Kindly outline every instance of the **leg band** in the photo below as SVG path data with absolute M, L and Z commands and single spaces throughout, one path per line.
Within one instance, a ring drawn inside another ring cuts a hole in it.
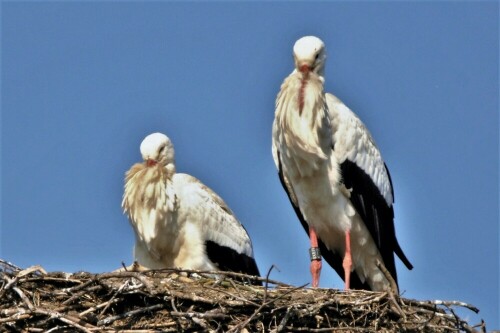
M 319 248 L 317 247 L 311 247 L 309 250 L 310 257 L 311 261 L 316 260 L 321 260 L 321 253 Z

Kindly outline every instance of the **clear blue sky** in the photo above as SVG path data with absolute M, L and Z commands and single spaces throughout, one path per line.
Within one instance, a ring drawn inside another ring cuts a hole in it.
M 257 263 L 264 274 L 273 263 L 281 269 L 271 277 L 296 285 L 309 282 L 308 241 L 280 185 L 271 154 L 271 128 L 274 115 L 274 102 L 282 80 L 293 70 L 292 45 L 302 35 L 314 34 L 323 39 L 327 47 L 326 90 L 338 96 L 362 118 L 373 134 L 390 169 L 395 188 L 396 232 L 415 269 L 409 272 L 398 262 L 400 286 L 406 298 L 459 300 L 472 303 L 481 309 L 480 316 L 461 311 L 474 324 L 484 317 L 490 329 L 499 329 L 499 2 L 245 2 L 70 2 L 1 2 L 1 221 L 0 256 L 23 267 L 39 264 L 49 270 L 105 272 L 119 267 L 121 261 L 132 262 L 133 232 L 120 208 L 124 172 L 140 159 L 139 145 L 144 136 L 157 130 L 168 135 L 176 145 L 177 170 L 195 175 L 222 196 L 242 221 L 253 240 Z M 340 280 L 330 268 L 323 270 L 321 287 L 342 287 Z

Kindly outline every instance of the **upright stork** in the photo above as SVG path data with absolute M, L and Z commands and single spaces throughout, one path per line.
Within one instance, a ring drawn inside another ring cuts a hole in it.
M 306 36 L 296 42 L 293 49 L 295 69 L 284 81 L 277 97 L 273 133 L 273 157 L 279 173 L 280 180 L 302 225 L 310 238 L 311 273 L 313 287 L 318 287 L 322 255 L 344 280 L 346 289 L 384 290 L 391 287 L 391 278 L 397 283 L 394 252 L 410 270 L 412 266 L 399 245 L 395 235 L 393 206 L 394 194 L 389 172 L 371 135 L 359 118 L 335 96 L 324 92 L 324 68 L 326 56 L 324 43 L 318 37 Z
M 176 172 L 174 160 L 174 146 L 166 134 L 154 133 L 145 138 L 141 144 L 140 149 L 144 162 L 135 164 L 126 174 L 125 189 L 122 204 L 124 211 L 128 216 L 136 236 L 134 251 L 135 260 L 142 266 L 149 269 L 178 268 L 201 270 L 219 270 L 239 272 L 259 276 L 259 271 L 253 256 L 253 248 L 247 232 L 223 200 L 212 190 L 190 175 Z

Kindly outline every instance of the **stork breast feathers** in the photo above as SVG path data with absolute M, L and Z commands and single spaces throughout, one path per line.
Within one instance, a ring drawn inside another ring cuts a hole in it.
M 329 125 L 325 122 L 327 110 L 324 107 L 324 97 L 322 93 L 322 82 L 317 74 L 311 73 L 305 87 L 303 108 L 300 111 L 299 102 L 299 93 L 302 83 L 302 73 L 298 72 L 294 72 L 286 79 L 282 85 L 281 90 L 277 98 L 275 120 L 276 135 L 280 138 L 279 142 L 283 144 L 282 147 L 286 147 L 294 150 L 294 154 L 308 160 L 318 159 L 327 160 L 331 145 L 327 144 L 331 139 L 331 133 Z

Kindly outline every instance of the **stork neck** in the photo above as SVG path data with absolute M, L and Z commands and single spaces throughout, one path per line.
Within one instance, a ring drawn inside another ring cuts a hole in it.
M 309 79 L 309 71 L 305 71 L 307 72 L 302 72 L 302 76 L 301 83 L 299 90 L 298 102 L 299 104 L 299 115 L 301 115 L 304 107 L 304 100 L 305 88 Z
M 166 167 L 158 166 L 148 167 L 143 164 L 135 164 L 129 171 L 126 176 L 125 191 L 122 205 L 125 210 L 132 216 L 142 209 L 149 210 L 153 209 L 162 210 L 172 210 L 174 206 L 170 203 L 175 201 L 175 195 L 172 189 L 172 178 L 173 172 Z
M 284 134 L 282 138 L 287 147 L 294 150 L 305 158 L 310 159 L 320 159 L 324 160 L 330 152 L 331 142 L 331 132 L 330 123 L 323 90 L 323 78 L 313 72 L 306 74 L 296 71 L 289 76 L 283 84 L 277 100 L 276 119 L 277 130 Z

